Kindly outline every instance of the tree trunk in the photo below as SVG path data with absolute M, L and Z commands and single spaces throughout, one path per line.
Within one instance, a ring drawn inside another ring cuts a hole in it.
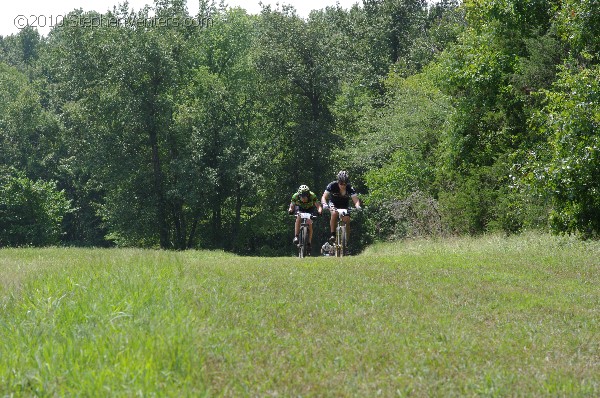
M 213 209 L 212 226 L 212 238 L 213 246 L 221 248 L 223 247 L 222 243 L 221 234 L 221 209 L 220 205 L 214 205 Z
M 238 182 L 236 185 L 236 190 L 235 194 L 236 196 L 235 215 L 235 219 L 233 224 L 232 231 L 231 247 L 234 251 L 237 247 L 239 231 L 241 222 L 241 218 L 242 198 L 241 184 Z
M 154 184 L 154 189 L 156 197 L 156 214 L 158 223 L 159 231 L 160 247 L 164 249 L 169 248 L 170 244 L 169 239 L 169 231 L 166 217 L 166 202 L 163 190 L 163 179 L 160 160 L 157 133 L 155 124 L 153 122 L 149 130 L 149 136 L 152 153 L 153 176 Z
M 174 205 L 173 210 L 173 218 L 175 229 L 175 249 L 182 250 L 186 248 L 186 243 L 187 227 L 185 217 L 183 210 L 183 202 L 180 200 Z
M 189 236 L 187 243 L 187 249 L 191 249 L 193 246 L 194 241 L 196 236 L 196 232 L 198 223 L 198 214 L 195 214 L 193 220 Z

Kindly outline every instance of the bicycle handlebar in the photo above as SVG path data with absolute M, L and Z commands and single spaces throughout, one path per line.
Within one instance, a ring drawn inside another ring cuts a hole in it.
M 343 216 L 348 215 L 351 213 L 362 211 L 360 209 L 352 208 L 345 209 L 341 209 L 333 207 L 332 209 L 331 205 L 328 209 L 329 212 L 331 213 L 336 212 L 340 215 Z
M 319 216 L 311 213 L 303 212 L 296 211 L 295 213 L 291 214 L 289 214 L 295 218 L 299 215 L 302 217 L 300 218 L 306 219 L 310 218 L 310 219 L 314 220 Z

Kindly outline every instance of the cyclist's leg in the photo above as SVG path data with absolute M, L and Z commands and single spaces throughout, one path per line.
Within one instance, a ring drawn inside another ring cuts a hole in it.
M 295 245 L 299 243 L 300 223 L 300 219 L 301 220 L 299 215 L 297 215 L 295 220 L 294 233 L 293 244 L 295 244 Z
M 295 227 L 295 236 L 297 236 L 299 235 L 301 220 L 300 214 L 296 216 Z
M 299 238 L 300 238 L 299 242 L 301 245 L 305 245 L 307 243 L 306 228 L 302 226 L 300 228 L 300 233 Z
M 335 236 L 336 232 L 337 222 L 338 217 L 338 213 L 334 211 L 332 213 L 331 211 L 330 224 L 330 236 Z
M 346 228 L 346 241 L 348 241 L 350 228 L 350 216 L 346 215 L 342 220 L 344 221 Z

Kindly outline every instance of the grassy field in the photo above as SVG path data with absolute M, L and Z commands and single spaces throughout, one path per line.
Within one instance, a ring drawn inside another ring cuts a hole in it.
M 375 245 L 361 255 L 347 258 L 248 258 L 217 252 L 169 252 L 121 249 L 0 249 L 0 396 L 304 396 L 366 397 L 383 396 L 447 397 L 452 396 L 600 396 L 600 244 L 534 234 L 511 238 L 491 237 L 437 241 L 425 240 Z

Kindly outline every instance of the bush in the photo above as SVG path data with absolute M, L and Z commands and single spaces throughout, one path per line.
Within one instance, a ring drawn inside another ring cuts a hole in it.
M 381 219 L 389 222 L 380 224 L 387 225 L 388 232 L 386 235 L 393 239 L 439 236 L 445 235 L 439 210 L 437 200 L 425 193 L 420 191 L 414 191 L 401 200 L 395 200 L 385 203 L 380 210 L 380 212 L 387 215 Z
M 41 181 L 32 181 L 23 174 L 12 169 L 0 170 L 0 246 L 41 246 L 59 244 L 62 232 L 61 225 L 64 216 L 69 210 L 69 202 L 66 198 L 64 192 L 58 190 L 55 182 Z

